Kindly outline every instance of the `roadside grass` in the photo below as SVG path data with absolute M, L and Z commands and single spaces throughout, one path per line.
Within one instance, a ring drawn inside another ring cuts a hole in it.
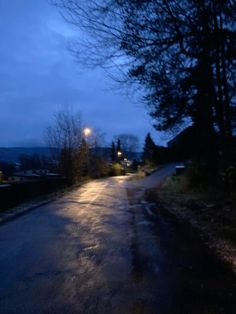
M 221 189 L 210 187 L 201 187 L 194 189 L 189 187 L 187 177 L 183 175 L 181 176 L 173 176 L 167 179 L 161 188 L 160 192 L 165 199 L 172 203 L 178 210 L 187 211 L 193 215 L 197 220 L 208 228 L 236 245 L 236 194 L 225 194 Z
M 186 177 L 182 175 L 176 176 L 177 175 L 173 175 L 169 177 L 168 177 L 161 187 L 161 190 L 165 191 L 169 193 L 175 193 L 173 194 L 179 193 L 183 193 L 187 191 L 188 187 L 187 179 Z
M 231 262 L 236 268 L 236 193 L 231 193 L 227 194 L 223 191 L 217 188 L 201 186 L 195 189 L 188 184 L 187 176 L 183 175 L 169 177 L 159 189 L 154 189 L 146 191 L 146 200 L 155 203 L 157 210 L 162 209 L 174 215 L 181 221 L 186 222 L 198 229 L 199 234 L 212 240 L 207 244 L 212 247 L 216 247 L 220 254 Z

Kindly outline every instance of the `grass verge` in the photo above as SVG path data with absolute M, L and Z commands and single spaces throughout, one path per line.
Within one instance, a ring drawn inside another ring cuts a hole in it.
M 146 197 L 147 201 L 156 203 L 156 208 L 162 208 L 175 216 L 181 221 L 186 222 L 193 226 L 209 247 L 213 248 L 222 259 L 230 264 L 236 273 L 236 195 L 225 195 L 222 191 L 214 189 L 212 187 L 196 189 L 189 188 L 187 178 L 183 175 L 179 176 L 172 176 L 167 179 L 160 189 L 154 189 L 146 191 Z

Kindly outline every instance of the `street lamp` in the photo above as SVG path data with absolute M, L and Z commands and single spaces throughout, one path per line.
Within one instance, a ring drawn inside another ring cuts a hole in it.
M 85 137 L 87 137 L 92 134 L 90 133 L 92 132 L 90 128 L 86 127 L 87 128 L 84 128 L 83 132 Z
M 121 151 L 117 151 L 117 160 L 119 164 L 121 161 L 122 152 Z

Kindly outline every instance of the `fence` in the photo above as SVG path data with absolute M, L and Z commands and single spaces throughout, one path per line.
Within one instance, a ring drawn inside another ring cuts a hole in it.
M 21 203 L 28 201 L 39 196 L 45 195 L 56 191 L 67 186 L 68 186 L 68 182 L 64 179 L 45 179 L 39 181 L 19 183 L 16 183 L 8 186 L 4 186 L 0 188 L 0 211 L 16 206 Z

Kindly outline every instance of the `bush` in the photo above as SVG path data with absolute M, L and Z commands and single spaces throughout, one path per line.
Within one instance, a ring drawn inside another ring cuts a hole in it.
M 110 174 L 112 176 L 114 176 L 125 175 L 125 171 L 123 167 L 118 163 L 114 163 L 111 165 Z
M 187 190 L 188 185 L 186 176 L 185 175 L 181 175 L 177 176 L 173 175 L 166 179 L 164 183 L 161 187 L 162 190 L 167 191 L 173 194 L 174 193 L 185 193 Z
M 89 175 L 93 178 L 96 178 L 105 177 L 109 175 L 110 168 L 108 163 L 102 158 L 101 157 L 93 156 L 90 161 L 89 171 Z
M 188 184 L 191 187 L 199 187 L 203 185 L 207 184 L 212 181 L 212 179 L 209 174 L 207 170 L 206 166 L 200 163 L 193 163 L 189 165 L 186 171 L 186 176 Z
M 231 165 L 225 169 L 220 173 L 220 178 L 222 183 L 229 188 L 235 187 L 236 185 L 236 166 Z

